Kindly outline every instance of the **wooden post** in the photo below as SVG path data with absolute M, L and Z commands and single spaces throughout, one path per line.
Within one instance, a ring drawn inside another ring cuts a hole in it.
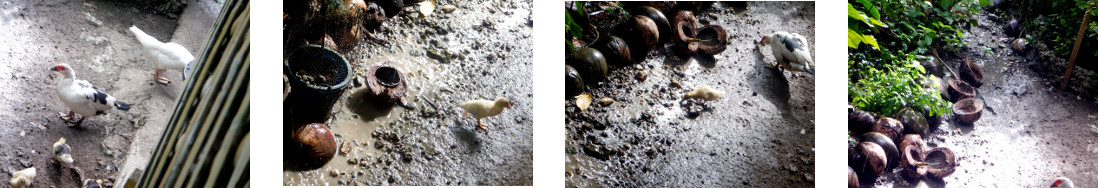
M 1080 46 L 1082 37 L 1086 30 L 1086 27 L 1089 21 L 1089 16 L 1090 16 L 1089 12 L 1092 7 L 1088 7 L 1084 14 L 1084 17 L 1079 29 L 1071 55 L 1069 61 L 1069 63 L 1066 68 L 1066 72 L 1062 80 L 1060 89 L 1065 91 L 1068 82 L 1070 78 L 1070 75 L 1074 66 L 1074 63 L 1076 59 L 1078 54 L 1078 50 Z

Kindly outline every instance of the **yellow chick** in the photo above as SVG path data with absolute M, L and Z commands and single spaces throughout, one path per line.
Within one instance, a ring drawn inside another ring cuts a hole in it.
M 29 187 L 33 182 L 33 180 L 36 175 L 36 168 L 31 167 L 12 173 L 12 177 L 10 181 L 10 186 L 14 188 L 20 188 Z
M 53 144 L 54 159 L 65 164 L 71 164 L 73 163 L 73 159 L 71 156 L 70 151 L 71 153 L 71 148 L 66 143 L 65 144 L 66 140 L 63 136 L 58 141 Z
M 465 102 L 459 106 L 465 110 L 464 116 L 471 114 L 476 118 L 477 123 L 480 128 L 487 130 L 487 126 L 481 123 L 480 119 L 488 117 L 495 116 L 501 113 L 504 108 L 511 108 L 511 104 L 508 99 L 503 97 L 500 97 L 493 101 L 480 99 L 472 100 Z
M 707 101 L 712 101 L 721 98 L 724 94 L 723 92 L 711 88 L 708 86 L 704 85 L 699 87 L 692 91 L 685 93 L 684 99 L 694 98 L 701 99 Z

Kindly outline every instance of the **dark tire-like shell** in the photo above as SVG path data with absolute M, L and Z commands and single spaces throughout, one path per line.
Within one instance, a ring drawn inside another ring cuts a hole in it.
M 596 42 L 595 48 L 601 52 L 609 63 L 621 66 L 630 65 L 631 56 L 627 42 L 623 39 L 614 35 L 601 39 L 597 44 Z
M 672 52 L 676 55 L 683 57 L 693 55 L 698 49 L 700 45 L 698 42 L 688 41 L 691 39 L 695 38 L 695 28 L 691 27 L 691 23 L 687 22 L 677 22 L 673 31 Z
M 588 84 L 596 83 L 605 79 L 608 74 L 608 67 L 605 58 L 601 52 L 592 48 L 583 48 L 578 50 L 569 59 L 566 64 L 570 65 L 577 70 Z
M 887 165 L 887 155 L 882 147 L 875 143 L 871 142 L 860 142 L 856 147 L 857 152 L 864 157 L 859 159 L 861 161 L 855 161 L 855 165 L 853 167 L 858 176 L 860 181 L 864 183 L 870 183 L 876 180 L 877 177 L 884 173 Z
M 956 163 L 957 165 L 955 156 L 952 151 L 947 148 L 941 147 L 932 149 L 927 153 L 925 158 L 926 162 L 931 164 L 927 172 L 927 176 L 932 178 L 941 179 L 950 175 L 955 171 Z
M 585 85 L 582 78 L 579 73 L 576 69 L 569 65 L 565 65 L 566 67 L 566 93 L 569 95 L 565 97 L 575 96 L 583 92 Z
M 676 55 L 685 56 L 693 55 L 700 45 L 698 42 L 691 42 L 690 40 L 696 37 L 697 21 L 692 12 L 690 11 L 682 10 L 677 12 L 672 20 L 671 37 L 670 36 L 673 46 L 673 51 Z
M 873 142 L 882 147 L 886 154 L 887 158 L 887 163 L 886 170 L 890 171 L 894 168 L 899 165 L 900 154 L 896 144 L 890 139 L 884 135 L 876 132 L 871 132 L 862 135 L 861 140 L 863 142 Z
M 860 184 L 859 185 L 857 173 L 853 170 L 853 168 L 848 166 L 848 188 L 859 188 Z
M 912 147 L 919 148 L 919 151 L 925 151 L 926 145 L 925 141 L 922 138 L 922 137 L 917 134 L 908 134 L 906 135 L 905 135 L 900 143 L 899 148 L 902 152 L 906 147 Z
M 696 35 L 698 39 L 703 41 L 698 48 L 698 52 L 702 54 L 711 55 L 716 55 L 724 51 L 727 47 L 728 43 L 727 34 L 725 30 L 722 26 L 716 25 L 708 25 L 701 28 L 697 31 Z
M 922 113 L 913 109 L 909 107 L 905 107 L 898 111 L 894 118 L 897 118 L 904 126 L 903 134 L 918 134 L 921 136 L 925 136 L 929 134 L 929 126 L 925 117 Z
M 856 134 L 860 134 L 872 131 L 873 128 L 877 120 L 876 115 L 870 112 L 858 110 L 853 110 L 848 113 L 848 129 Z
M 924 152 L 922 148 L 914 147 L 908 147 L 902 150 L 904 155 L 901 157 L 902 168 L 904 178 L 910 182 L 914 182 L 919 180 L 927 174 L 929 167 L 926 165 L 921 165 L 917 164 L 923 162 Z
M 633 15 L 629 21 L 627 21 L 624 30 L 627 42 L 632 48 L 630 51 L 634 53 L 641 52 L 648 52 L 651 48 L 657 44 L 660 36 L 659 29 L 655 21 L 647 16 L 641 15 Z M 645 54 L 632 54 L 636 56 Z
M 664 44 L 670 39 L 670 35 L 667 34 L 671 32 L 671 23 L 669 20 L 661 11 L 649 6 L 643 6 L 638 8 L 638 13 L 646 16 L 653 20 L 657 26 L 658 32 L 660 35 L 657 40 L 657 44 Z
M 903 133 L 904 128 L 902 122 L 896 119 L 887 117 L 883 117 L 878 119 L 871 132 L 877 132 L 883 134 L 895 142 L 898 142 Z

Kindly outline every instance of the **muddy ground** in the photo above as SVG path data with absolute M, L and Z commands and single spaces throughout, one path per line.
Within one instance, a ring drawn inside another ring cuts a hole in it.
M 166 121 L 183 86 L 179 81 L 180 72 L 168 71 L 167 76 L 177 83 L 165 86 L 156 84 L 153 78 L 153 66 L 138 42 L 126 29 L 134 24 L 161 41 L 170 39 L 177 25 L 177 20 L 153 13 L 149 8 L 111 1 L 5 0 L 0 3 L 0 45 L 0 92 L 4 96 L 0 101 L 0 119 L 4 120 L 0 130 L 0 171 L 11 172 L 32 166 L 36 167 L 38 172 L 34 185 L 41 187 L 77 187 L 79 181 L 68 171 L 52 164 L 51 145 L 61 137 L 65 137 L 72 148 L 76 167 L 82 170 L 84 178 L 109 179 L 113 180 L 128 151 L 135 131 L 149 125 L 161 125 Z M 129 111 L 114 111 L 102 116 L 88 117 L 80 128 L 67 128 L 56 113 L 69 110 L 57 97 L 55 85 L 61 76 L 46 69 L 60 63 L 69 63 L 75 71 L 77 78 L 86 80 L 122 101 L 133 104 Z M 0 173 L 0 179 L 8 180 L 11 173 Z M 187 46 L 193 53 L 198 46 Z
M 357 81 L 352 88 L 347 90 L 336 105 L 335 114 L 329 125 L 340 146 L 348 148 L 349 153 L 339 154 L 319 169 L 303 171 L 284 170 L 283 185 L 531 185 L 533 181 L 532 102 L 533 76 L 532 0 L 498 2 L 437 1 L 437 6 L 454 5 L 454 12 L 435 10 L 434 14 L 422 19 L 409 8 L 388 21 L 375 35 L 387 42 L 366 39 L 354 49 L 342 52 L 354 68 Z M 407 81 L 409 90 L 405 98 L 407 107 L 383 105 L 366 97 L 365 87 L 361 84 L 369 66 L 380 62 L 390 62 L 401 71 Z M 497 97 L 508 97 L 514 108 L 505 110 L 502 114 L 481 120 L 488 125 L 488 131 L 477 130 L 473 117 L 462 117 L 463 110 L 457 106 L 470 99 L 493 99 Z
M 1092 187 L 1098 184 L 1098 160 L 1094 157 L 1098 152 L 1098 104 L 1093 100 L 1093 96 L 1081 95 L 1077 92 L 1058 90 L 1059 82 L 1066 59 L 1048 58 L 1049 49 L 1039 42 L 1031 43 L 1030 50 L 1024 53 L 1016 53 L 1009 48 L 1010 39 L 1000 26 L 1009 19 L 1000 19 L 1004 16 L 986 12 L 976 17 L 979 25 L 965 32 L 965 40 L 970 46 L 959 55 L 943 55 L 943 59 L 952 64 L 955 71 L 963 56 L 972 58 L 973 62 L 983 68 L 985 74 L 984 85 L 978 89 L 978 96 L 986 105 L 981 118 L 973 125 L 959 125 L 950 118 L 937 130 L 925 139 L 930 147 L 949 147 L 956 155 L 959 165 L 954 173 L 943 180 L 925 180 L 930 187 L 1048 187 L 1058 177 L 1068 177 L 1079 187 Z M 876 181 L 875 187 L 913 187 L 913 183 L 901 179 L 898 168 L 895 172 L 885 175 Z M 1086 82 L 1075 78 L 1071 83 L 1075 87 Z
M 778 31 L 787 31 L 805 35 L 811 49 L 815 47 L 815 2 L 747 2 L 744 7 L 718 2 L 705 11 L 696 13 L 700 25 L 717 24 L 726 29 L 730 36 L 728 49 L 711 60 L 685 59 L 675 57 L 670 51 L 669 45 L 661 46 L 649 53 L 645 61 L 636 65 L 611 70 L 608 80 L 589 90 L 596 101 L 605 97 L 616 101 L 608 105 L 596 104 L 580 113 L 571 98 L 565 100 L 567 118 L 566 167 L 565 175 L 567 187 L 592 187 L 596 186 L 627 187 L 812 187 L 814 180 L 814 115 L 815 105 L 814 76 L 804 73 L 779 72 L 768 66 L 775 60 L 768 46 L 757 48 L 755 44 L 763 35 Z M 700 104 L 680 103 L 684 93 L 704 84 L 725 92 L 724 98 Z M 688 117 L 687 108 L 702 109 L 702 105 L 710 108 L 695 118 Z M 637 74 L 646 74 L 646 79 L 638 79 Z

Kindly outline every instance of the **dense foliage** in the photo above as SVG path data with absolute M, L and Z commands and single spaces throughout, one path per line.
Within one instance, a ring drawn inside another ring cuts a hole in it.
M 1021 6 L 1022 12 L 1026 15 L 1021 19 L 1033 19 L 1035 15 L 1047 15 L 1047 17 L 1040 19 L 1034 19 L 1035 21 L 1026 25 L 1026 30 L 1035 31 L 1041 35 L 1039 36 L 1026 35 L 1027 40 L 1034 41 L 1037 39 L 1050 42 L 1050 47 L 1055 50 L 1056 55 L 1063 57 L 1070 55 L 1072 49 L 1082 21 L 1084 13 L 1091 9 L 1091 16 L 1094 16 L 1094 12 L 1095 2 L 1090 0 L 1047 1 L 1034 0 L 1017 3 L 1023 5 L 1029 6 Z M 1094 22 L 1095 17 L 1091 17 L 1091 21 L 1088 23 L 1085 40 L 1094 41 L 1098 41 L 1098 22 Z M 1093 51 L 1094 55 L 1098 57 L 1098 51 Z
M 972 1 L 956 0 L 928 1 L 894 0 L 889 1 L 851 0 L 848 4 L 848 39 L 849 55 L 848 70 L 850 102 L 859 109 L 889 115 L 903 107 L 914 107 L 918 109 L 926 109 L 930 115 L 950 114 L 949 103 L 941 98 L 939 91 L 923 84 L 929 79 L 925 70 L 918 61 L 927 59 L 916 54 L 925 54 L 934 49 L 957 51 L 968 46 L 961 40 L 964 36 L 961 31 L 974 25 L 973 15 L 979 12 L 979 5 Z M 979 0 L 980 4 L 988 4 L 988 0 Z

